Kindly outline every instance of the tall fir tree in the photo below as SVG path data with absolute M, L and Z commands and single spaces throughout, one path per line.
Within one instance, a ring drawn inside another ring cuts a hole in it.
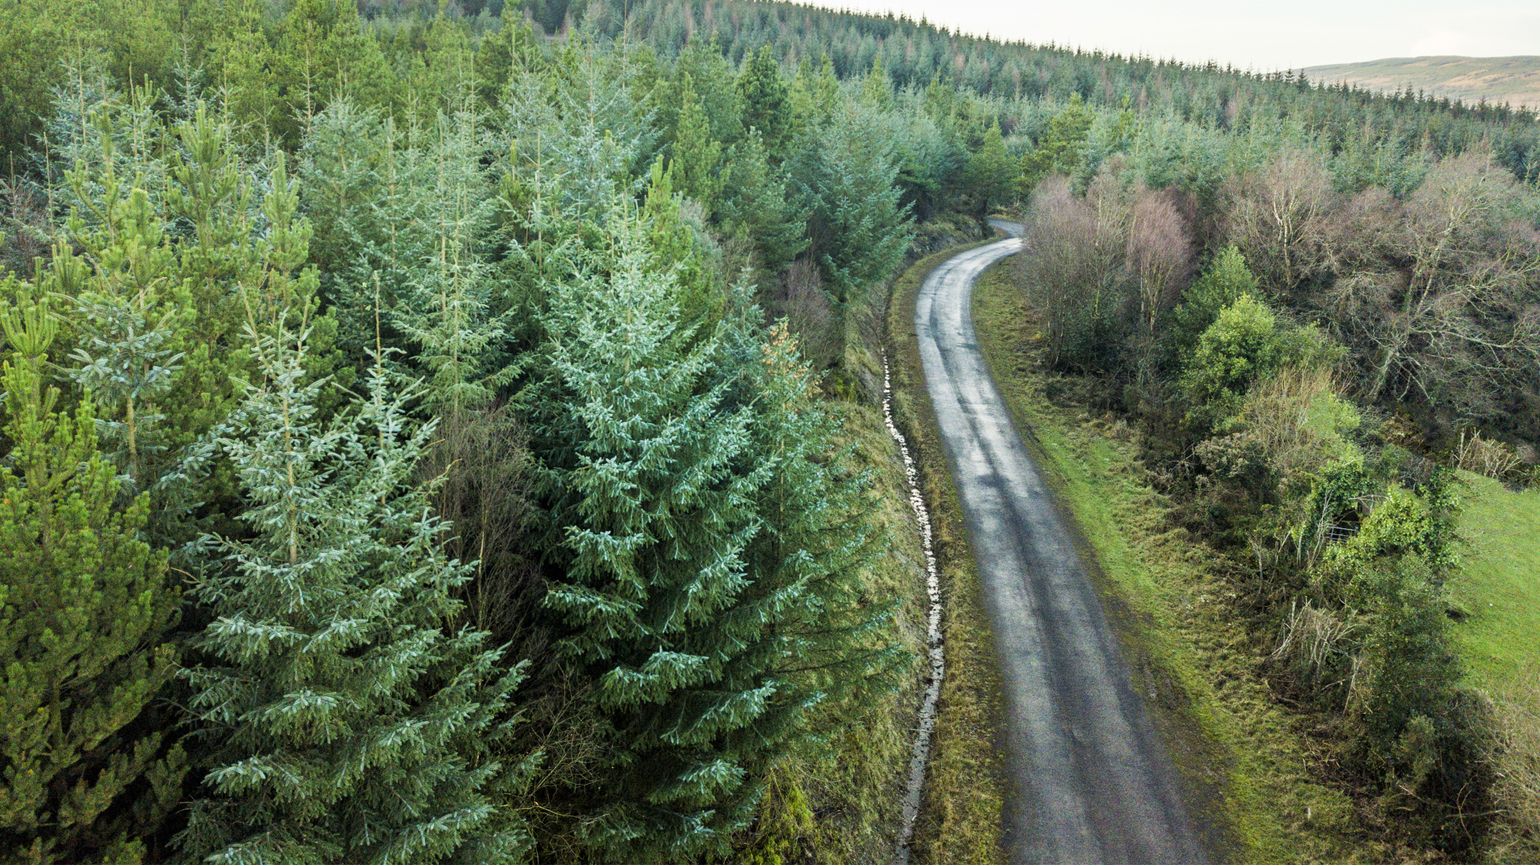
M 760 132 L 752 130 L 732 148 L 726 159 L 719 210 L 721 222 L 728 233 L 740 235 L 751 241 L 761 266 L 771 274 L 778 274 L 807 247 L 806 218 L 789 192 L 789 181 L 781 170 L 771 166 Z
M 992 123 L 986 129 L 979 149 L 970 154 L 964 171 L 969 200 L 976 216 L 982 219 L 995 211 L 1014 197 L 1015 166 L 1005 148 L 1002 134 L 998 123 Z
M 737 89 L 743 104 L 743 126 L 745 130 L 758 129 L 764 141 L 767 151 L 775 162 L 784 159 L 794 132 L 789 90 L 771 45 L 765 44 L 747 58 L 737 80 Z
M 362 106 L 390 109 L 398 92 L 395 77 L 374 36 L 363 28 L 357 5 L 347 0 L 295 0 L 278 22 L 269 63 L 281 109 L 267 120 L 279 140 L 292 145 L 298 142 L 316 116 L 334 98 L 346 95 Z
M 1077 91 L 1069 100 L 1065 107 L 1051 118 L 1045 131 L 1038 138 L 1033 147 L 1022 156 L 1019 181 L 1022 195 L 1028 195 L 1042 179 L 1052 174 L 1074 175 L 1081 169 L 1094 117 Z
M 588 833 L 593 856 L 671 860 L 726 853 L 730 835 L 750 818 L 756 793 L 752 771 L 767 745 L 754 731 L 777 687 L 765 677 L 762 657 L 745 651 L 766 625 L 743 604 L 746 547 L 760 526 L 753 502 L 765 479 L 748 450 L 752 412 L 727 400 L 734 372 L 723 352 L 723 324 L 684 326 L 674 281 L 656 267 L 635 217 L 611 216 L 610 225 L 620 224 L 613 261 L 597 263 L 586 278 L 552 286 L 543 376 L 528 397 L 545 514 L 543 527 L 554 575 L 545 603 L 561 628 L 556 650 L 595 684 L 593 700 L 613 732 L 602 770 L 611 781 L 586 808 L 594 815 Z
M 600 53 L 591 45 L 572 39 L 546 62 L 531 65 L 513 80 L 501 108 L 501 137 L 513 143 L 513 153 L 523 183 L 539 186 L 539 199 L 571 220 L 598 222 L 606 217 L 617 193 L 638 193 L 654 152 L 657 134 L 651 112 L 637 94 L 636 67 L 623 58 Z
M 876 133 L 878 126 L 869 109 L 848 106 L 814 139 L 804 138 L 798 146 L 791 173 L 799 198 L 808 214 L 810 250 L 826 276 L 841 304 L 888 276 L 901 261 L 908 248 L 912 234 L 909 212 L 895 183 L 898 171 L 890 152 Z
M 390 265 L 403 279 L 390 319 L 411 349 L 407 366 L 425 380 L 422 408 L 437 418 L 439 434 L 424 466 L 444 481 L 434 489 L 437 512 L 458 529 L 447 541 L 450 552 L 474 563 L 474 579 L 463 587 L 473 621 L 503 640 L 528 641 L 519 626 L 532 602 L 521 585 L 528 573 L 519 527 L 525 507 L 521 473 L 525 457 L 519 423 L 504 401 L 519 366 L 513 352 L 512 313 L 504 276 L 495 262 L 497 202 L 491 171 L 490 139 L 472 102 L 452 115 L 440 115 L 417 146 L 401 154 L 399 170 L 406 179 L 403 196 L 412 200 L 404 209 L 414 219 L 400 230 L 428 241 L 420 259 Z
M 307 325 L 250 332 L 262 378 L 251 388 L 222 446 L 242 482 L 244 535 L 207 539 L 217 561 L 194 591 L 212 619 L 191 644 L 199 662 L 185 671 L 204 749 L 204 797 L 194 803 L 179 845 L 187 855 L 215 862 L 505 861 L 522 857 L 532 842 L 517 811 L 519 789 L 539 758 L 508 762 L 504 753 L 513 727 L 512 694 L 523 674 L 479 632 L 460 627 L 456 590 L 470 576 L 470 566 L 446 556 L 440 543 L 447 528 L 430 512 L 428 493 L 414 478 L 434 429 L 411 421 L 407 403 L 418 395 L 375 363 L 362 399 L 329 421 L 316 408 L 327 381 L 306 374 Z
M 410 358 L 426 382 L 426 408 L 454 424 L 489 404 L 500 387 L 508 383 L 512 373 L 506 353 L 506 316 L 491 259 L 496 204 L 492 181 L 484 166 L 490 162 L 488 145 L 478 112 L 469 107 L 451 114 L 440 115 L 424 136 L 424 144 L 401 154 L 401 170 L 406 176 L 407 195 L 419 200 L 404 209 L 415 222 L 400 229 L 422 239 L 421 256 L 396 262 L 405 283 L 390 318 L 414 348 Z
M 558 652 L 594 687 L 593 702 L 612 733 L 599 770 L 612 783 L 576 796 L 587 815 L 591 857 L 679 860 L 727 854 L 734 833 L 751 821 L 771 770 L 807 737 L 806 712 L 831 695 L 880 688 L 902 655 L 873 636 L 873 626 L 892 612 L 860 598 L 860 576 L 872 550 L 860 479 L 828 460 L 833 422 L 812 404 L 812 378 L 783 327 L 769 343 L 744 287 L 727 292 L 720 316 L 702 322 L 680 314 L 685 294 L 673 277 L 678 269 L 653 250 L 646 226 L 617 215 L 613 257 L 590 265 L 587 279 L 555 284 L 546 323 L 548 343 L 528 400 L 551 581 L 545 604 L 554 618 Z
M 672 270 L 682 319 L 689 326 L 714 322 L 723 312 L 725 287 L 721 278 L 720 257 L 699 205 L 675 191 L 675 172 L 663 170 L 663 159 L 654 162 L 641 213 L 642 220 L 648 228 L 649 247 L 660 270 Z
M 754 359 L 745 368 L 744 387 L 757 405 L 752 446 L 768 475 L 757 506 L 764 525 L 745 553 L 752 585 L 745 593 L 768 626 L 758 648 L 779 689 L 755 731 L 783 754 L 817 754 L 834 732 L 825 720 L 850 714 L 849 706 L 875 706 L 896 687 L 914 657 L 884 637 L 897 609 L 897 599 L 877 600 L 866 595 L 866 575 L 881 552 L 873 521 L 868 478 L 850 449 L 839 447 L 839 419 L 823 406 L 814 374 L 784 322 L 776 322 L 766 335 L 758 314 L 738 318 L 740 355 Z
M 715 213 L 720 192 L 723 188 L 721 174 L 722 145 L 713 137 L 705 108 L 696 92 L 689 76 L 685 76 L 680 95 L 678 120 L 670 153 L 669 168 L 675 179 L 675 189 L 702 205 L 708 214 Z
M 68 413 L 57 389 L 46 384 L 47 353 L 59 330 L 49 309 L 12 284 L 3 293 L 18 302 L 0 314 L 0 324 L 11 351 L 4 365 L 0 431 L 9 451 L 0 463 L 0 829 L 0 858 L 16 862 L 130 861 L 147 856 L 146 844 L 177 803 L 185 764 L 162 719 L 152 719 L 152 704 L 175 670 L 175 652 L 167 637 L 178 602 L 167 576 L 167 556 L 141 539 L 150 503 L 143 493 L 124 503 L 116 469 L 97 449 L 96 422 L 89 399 Z

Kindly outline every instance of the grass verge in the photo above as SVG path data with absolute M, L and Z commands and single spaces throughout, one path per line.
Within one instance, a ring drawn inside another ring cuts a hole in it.
M 1089 417 L 1082 407 L 1054 404 L 1045 395 L 1047 380 L 1031 350 L 1035 328 L 1010 264 L 987 270 L 974 289 L 974 319 L 983 351 L 1017 426 L 1057 490 L 1059 502 L 1080 529 L 1082 546 L 1096 566 L 1098 589 L 1123 643 L 1133 674 L 1179 767 L 1200 819 L 1206 815 L 1215 856 L 1247 862 L 1352 861 L 1381 859 L 1385 856 L 1360 828 L 1350 797 L 1319 782 L 1315 770 L 1327 754 L 1275 700 L 1259 671 L 1259 652 L 1240 615 L 1241 605 L 1213 565 L 1220 559 L 1169 518 L 1171 505 L 1151 487 L 1139 458 L 1135 433 L 1124 424 Z
M 894 412 L 918 463 L 923 491 L 930 509 L 945 608 L 943 622 L 947 662 L 925 793 L 913 842 L 916 862 L 1001 862 L 1002 807 L 1006 789 L 996 743 L 1002 710 L 995 651 L 959 501 L 948 468 L 924 383 L 913 325 L 914 299 L 926 275 L 945 259 L 970 246 L 965 244 L 920 259 L 895 280 L 885 321 L 894 389 Z M 880 379 L 880 363 L 872 351 L 866 361 Z
M 1540 606 L 1534 602 L 1540 590 L 1540 544 L 1535 543 L 1540 521 L 1540 490 L 1512 491 L 1496 480 L 1461 472 L 1465 487 L 1459 526 L 1466 546 L 1458 574 L 1450 586 L 1452 598 L 1465 614 L 1455 630 L 1456 641 L 1477 685 L 1497 695 L 1510 690 L 1523 678 L 1537 677 L 1540 658 L 1535 642 L 1540 633 Z
M 869 495 L 883 552 L 867 575 L 862 595 L 874 605 L 899 600 L 899 608 L 879 640 L 899 642 L 915 659 L 900 688 L 884 697 L 878 707 L 852 699 L 820 707 L 812 727 L 828 733 L 824 748 L 790 765 L 771 788 L 770 797 L 805 798 L 804 808 L 792 807 L 781 811 L 806 814 L 807 819 L 790 834 L 802 838 L 803 850 L 785 850 L 781 859 L 812 862 L 881 862 L 891 857 L 901 816 L 901 800 L 922 686 L 924 643 L 924 588 L 917 575 L 923 574 L 923 555 L 908 507 L 907 481 L 877 407 L 843 400 L 835 404 L 843 419 L 843 446 L 853 446 L 858 464 L 871 470 L 872 485 Z

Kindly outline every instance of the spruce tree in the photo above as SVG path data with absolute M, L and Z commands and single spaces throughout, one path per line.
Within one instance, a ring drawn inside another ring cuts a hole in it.
M 72 301 L 71 322 L 75 346 L 69 376 L 94 397 L 98 424 L 110 457 L 122 469 L 130 492 L 148 489 L 166 466 L 179 439 L 177 422 L 164 410 L 185 367 L 185 336 L 192 326 L 196 314 L 187 284 L 177 278 L 175 254 L 165 230 L 165 219 L 144 187 L 145 177 L 120 177 L 111 147 L 95 172 L 80 164 L 69 171 L 71 185 L 80 200 L 67 223 L 71 247 L 59 246 L 44 281 L 49 291 Z
M 463 587 L 473 621 L 502 640 L 529 641 L 518 625 L 532 601 L 521 585 L 528 571 L 519 530 L 526 505 L 521 473 L 525 457 L 517 418 L 505 407 L 505 394 L 517 371 L 506 282 L 495 261 L 497 202 L 490 173 L 489 140 L 470 99 L 454 115 L 440 115 L 419 147 L 400 153 L 398 172 L 407 179 L 401 194 L 412 220 L 399 229 L 419 239 L 412 244 L 423 251 L 420 259 L 387 263 L 401 278 L 390 319 L 411 349 L 407 366 L 426 381 L 421 408 L 437 417 L 439 434 L 424 467 L 444 480 L 435 490 L 437 512 L 458 530 L 446 542 L 451 553 L 475 562 L 474 579 Z
M 911 239 L 911 220 L 896 183 L 898 169 L 869 110 L 847 106 L 817 138 L 805 137 L 800 141 L 792 169 L 794 184 L 807 214 L 811 249 L 841 304 L 889 275 L 902 260 Z
M 745 552 L 760 523 L 753 504 L 766 479 L 749 450 L 752 410 L 729 400 L 735 364 L 724 352 L 723 325 L 683 325 L 674 281 L 654 263 L 635 217 L 612 216 L 608 224 L 619 227 L 613 259 L 591 264 L 587 277 L 554 285 L 545 324 L 549 339 L 538 378 L 527 398 L 545 506 L 544 536 L 554 574 L 545 602 L 559 629 L 556 651 L 594 684 L 593 702 L 614 732 L 601 769 L 608 783 L 591 794 L 588 839 L 597 857 L 678 860 L 726 852 L 729 835 L 750 819 L 757 792 L 753 771 L 768 747 L 755 728 L 778 687 L 766 677 L 763 655 L 745 651 L 766 626 L 758 611 L 745 606 Z
M 149 505 L 145 494 L 124 503 L 115 467 L 97 449 L 96 422 L 89 399 L 67 412 L 59 390 L 46 384 L 47 353 L 59 330 L 50 312 L 12 284 L 2 293 L 19 301 L 0 315 L 10 354 L 4 364 L 0 430 L 8 451 L 0 466 L 0 859 L 15 862 L 130 860 L 146 857 L 145 843 L 177 802 L 183 769 L 180 748 L 168 744 L 166 725 L 150 718 L 152 704 L 174 671 L 175 653 L 165 638 L 178 603 L 167 577 L 167 556 L 141 539 Z
M 657 139 L 652 116 L 636 94 L 635 67 L 623 58 L 599 53 L 592 46 L 571 39 L 549 62 L 531 65 L 513 79 L 502 105 L 502 139 L 513 142 L 513 155 L 524 182 L 540 186 L 539 196 L 570 219 L 602 222 L 617 194 L 638 192 Z
M 852 706 L 874 706 L 897 686 L 913 656 L 883 637 L 897 609 L 898 600 L 867 597 L 867 573 L 881 553 L 873 519 L 868 480 L 851 449 L 839 447 L 839 420 L 824 408 L 813 373 L 784 322 L 777 322 L 765 336 L 758 314 L 737 317 L 739 354 L 753 361 L 744 365 L 744 386 L 756 404 L 751 447 L 767 477 L 756 507 L 763 523 L 745 554 L 751 581 L 741 606 L 765 625 L 744 654 L 750 665 L 762 664 L 778 689 L 754 728 L 772 759 L 759 767 L 753 782 L 762 785 L 781 756 L 803 754 L 816 760 L 833 732 L 827 720 L 850 717 Z
M 1001 131 L 998 123 L 992 123 L 986 128 L 980 148 L 969 156 L 964 172 L 969 196 L 975 215 L 982 219 L 1010 200 L 1013 195 L 1013 175 L 1015 168 L 1005 148 Z
M 686 75 L 680 94 L 679 112 L 669 164 L 678 191 L 696 201 L 710 214 L 715 211 L 722 186 L 721 170 L 722 146 L 712 135 L 704 106 L 694 89 L 691 79 Z
M 743 126 L 746 130 L 757 129 L 764 140 L 767 150 L 777 162 L 785 156 L 794 131 L 788 87 L 770 44 L 765 44 L 747 58 L 737 81 L 737 89 L 743 104 Z
M 408 176 L 405 194 L 417 200 L 405 209 L 414 221 L 400 229 L 417 237 L 422 256 L 394 262 L 405 282 L 391 320 L 413 346 L 412 362 L 426 381 L 426 407 L 453 426 L 490 403 L 499 387 L 508 382 L 512 372 L 505 352 L 506 324 L 491 258 L 495 205 L 492 183 L 483 166 L 487 148 L 478 114 L 472 107 L 437 118 L 423 147 L 402 153 L 400 170 Z
M 1081 167 L 1094 118 L 1078 92 L 1073 94 L 1065 107 L 1050 119 L 1047 130 L 1036 141 L 1033 148 L 1023 155 L 1019 180 L 1022 195 L 1029 194 L 1041 180 L 1051 174 L 1074 175 Z
M 373 344 L 376 304 L 387 310 L 395 309 L 395 294 L 404 281 L 394 268 L 402 216 L 397 206 L 405 186 L 397 175 L 399 138 L 392 123 L 344 98 L 338 98 L 314 119 L 301 145 L 298 169 L 303 212 L 313 228 L 310 250 L 311 259 L 324 265 L 320 270 L 320 296 L 339 320 L 339 345 L 352 365 L 364 369 Z
M 699 324 L 680 314 L 681 290 L 638 226 L 626 226 L 611 258 L 591 266 L 590 277 L 555 286 L 546 324 L 549 342 L 528 401 L 545 507 L 544 538 L 553 571 L 545 604 L 555 618 L 558 652 L 595 688 L 593 702 L 612 733 L 598 772 L 611 781 L 602 790 L 579 793 L 594 857 L 676 860 L 725 855 L 734 833 L 752 819 L 772 768 L 810 738 L 807 712 L 832 696 L 868 695 L 886 687 L 903 654 L 873 636 L 892 608 L 861 598 L 861 575 L 874 552 L 863 482 L 833 450 L 834 421 L 817 408 L 812 376 L 782 325 L 767 343 L 761 318 L 742 287 L 729 292 L 720 317 Z
M 298 326 L 249 329 L 261 377 L 251 388 L 221 445 L 241 482 L 244 534 L 206 539 L 212 561 L 194 593 L 212 619 L 191 644 L 199 662 L 184 671 L 204 748 L 204 796 L 194 803 L 179 845 L 188 856 L 218 862 L 504 861 L 521 857 L 531 842 L 514 804 L 535 759 L 507 762 L 512 692 L 522 676 L 522 666 L 509 667 L 483 633 L 459 627 L 455 590 L 469 578 L 470 566 L 446 556 L 440 542 L 448 528 L 430 513 L 428 492 L 414 478 L 434 428 L 412 422 L 407 409 L 418 390 L 395 381 L 377 360 L 360 401 L 328 421 L 317 409 L 327 382 L 306 373 L 309 330 L 302 317 Z
M 870 483 L 851 448 L 840 448 L 839 419 L 824 407 L 814 375 L 784 321 L 775 323 L 764 337 L 757 314 L 740 320 L 754 327 L 749 343 L 758 361 L 746 367 L 746 380 L 757 405 L 753 447 L 770 476 L 761 493 L 760 513 L 765 524 L 748 549 L 749 570 L 754 580 L 753 593 L 768 605 L 765 621 L 773 623 L 766 646 L 773 654 L 772 669 L 785 686 L 778 698 L 782 707 L 812 707 L 824 700 L 870 697 L 890 689 L 911 657 L 896 645 L 882 642 L 879 629 L 895 615 L 897 600 L 878 601 L 865 597 L 863 576 L 880 553 L 869 495 Z M 816 739 L 830 733 L 801 727 L 795 734 Z
M 649 246 L 659 268 L 673 271 L 682 321 L 690 325 L 713 321 L 721 315 L 724 299 L 724 286 L 720 274 L 720 256 L 699 207 L 675 191 L 673 171 L 664 171 L 661 157 L 653 166 L 641 216 L 648 229 Z
M 760 133 L 752 129 L 731 151 L 726 161 L 720 208 L 720 218 L 727 231 L 747 238 L 753 243 L 761 266 L 771 274 L 777 274 L 808 246 L 805 216 L 789 194 L 787 178 L 781 171 L 771 166 Z

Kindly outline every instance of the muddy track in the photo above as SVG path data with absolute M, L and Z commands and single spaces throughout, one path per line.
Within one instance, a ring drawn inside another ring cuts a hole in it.
M 960 497 L 997 646 L 1007 719 L 1001 737 L 1010 784 L 1005 811 L 1005 851 L 1014 862 L 1196 862 L 1206 859 L 1180 797 L 1173 766 L 1146 713 L 1071 534 L 987 370 L 974 330 L 970 302 L 974 281 L 986 267 L 1022 249 L 1020 240 L 1013 237 L 955 255 L 928 275 L 917 297 L 915 324 L 925 380 Z M 997 228 L 1016 236 L 1019 226 L 996 222 Z

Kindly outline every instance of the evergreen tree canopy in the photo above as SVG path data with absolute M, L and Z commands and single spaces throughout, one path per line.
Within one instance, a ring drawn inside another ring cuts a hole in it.
M 807 247 L 806 221 L 796 202 L 789 194 L 788 180 L 781 171 L 771 165 L 761 137 L 757 130 L 751 130 L 733 149 L 728 158 L 720 207 L 721 218 L 730 231 L 746 236 L 753 243 L 762 267 L 772 274 L 780 272 Z
M 895 181 L 898 173 L 891 154 L 874 128 L 873 118 L 862 109 L 850 108 L 840 115 L 815 139 L 801 140 L 792 170 L 793 180 L 808 215 L 810 249 L 841 304 L 890 273 L 906 253 L 911 237 L 911 222 Z
M 549 373 L 531 398 L 536 450 L 549 491 L 547 525 L 563 577 L 552 583 L 545 604 L 566 628 L 557 650 L 590 672 L 597 689 L 595 701 L 615 731 L 607 763 L 610 778 L 591 840 L 609 850 L 645 859 L 687 859 L 705 852 L 724 852 L 730 833 L 746 824 L 755 802 L 752 771 L 769 750 L 754 728 L 778 688 L 752 653 L 772 620 L 745 603 L 745 548 L 760 527 L 753 500 L 766 480 L 748 450 L 751 409 L 728 401 L 736 367 L 723 353 L 722 324 L 682 326 L 676 282 L 652 262 L 638 223 L 617 215 L 609 222 L 626 221 L 615 239 L 615 259 L 585 278 L 554 286 L 547 320 Z
M 691 79 L 686 75 L 679 98 L 679 112 L 669 164 L 678 191 L 692 198 L 709 212 L 715 211 L 720 192 L 723 188 L 721 173 L 722 145 L 713 137 L 704 105 L 696 94 Z
M 1077 92 L 1069 99 L 1068 104 L 1051 119 L 1046 130 L 1022 160 L 1020 181 L 1023 192 L 1029 192 L 1045 177 L 1055 174 L 1074 175 L 1079 173 L 1093 121 L 1093 116 Z
M 483 633 L 459 627 L 454 591 L 469 578 L 470 566 L 445 556 L 440 545 L 446 528 L 430 511 L 426 492 L 413 478 L 433 428 L 412 422 L 406 410 L 419 389 L 404 386 L 376 363 L 362 399 L 328 422 L 316 410 L 325 382 L 306 375 L 306 327 L 254 338 L 262 379 L 252 386 L 221 445 L 240 477 L 246 535 L 207 539 L 219 562 L 193 591 L 214 617 L 192 643 L 199 660 L 184 672 L 193 693 L 190 706 L 205 736 L 204 798 L 195 802 L 180 844 L 188 855 L 219 862 L 503 861 L 522 857 L 531 843 L 511 799 L 535 760 L 512 762 L 500 750 L 512 731 L 511 695 L 522 676 L 522 665 L 509 666 Z
M 97 449 L 96 425 L 89 399 L 70 412 L 61 404 L 61 391 L 46 384 L 47 353 L 59 330 L 50 310 L 12 285 L 4 293 L 18 302 L 0 313 L 0 327 L 11 349 L 1 373 L 0 433 L 8 450 L 0 465 L 0 789 L 0 857 L 14 861 L 132 860 L 147 856 L 143 832 L 158 825 L 179 800 L 183 761 L 149 708 L 175 670 L 175 651 L 166 638 L 178 602 L 167 578 L 167 556 L 141 539 L 150 504 L 144 493 L 123 504 L 116 469 Z
M 743 102 L 743 125 L 746 130 L 758 130 L 773 157 L 783 157 L 793 133 L 788 89 L 779 64 L 770 46 L 764 45 L 747 59 L 737 80 L 737 88 Z

